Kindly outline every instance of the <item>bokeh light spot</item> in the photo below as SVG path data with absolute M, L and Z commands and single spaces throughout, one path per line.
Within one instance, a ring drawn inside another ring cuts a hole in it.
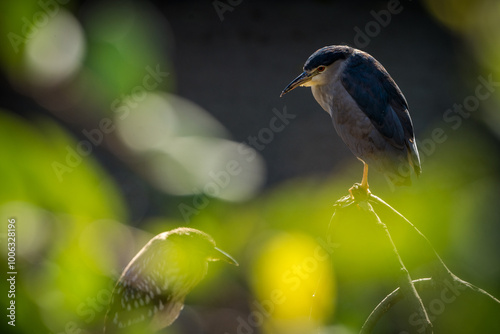
M 297 327 L 305 330 L 304 326 L 313 326 L 323 322 L 333 309 L 332 297 L 335 293 L 335 289 L 331 258 L 329 254 L 312 238 L 304 234 L 294 233 L 275 235 L 263 245 L 253 267 L 253 285 L 260 302 L 266 305 L 270 299 L 274 305 L 269 319 L 274 325 L 283 328 L 279 332 Z
M 25 59 L 25 67 L 26 75 L 29 81 L 35 84 L 43 86 L 51 86 L 59 83 L 75 73 L 80 67 L 85 50 L 85 44 L 83 31 L 79 23 L 71 13 L 61 9 L 59 13 L 50 19 L 47 19 L 47 23 L 41 26 L 34 36 L 27 43 Z

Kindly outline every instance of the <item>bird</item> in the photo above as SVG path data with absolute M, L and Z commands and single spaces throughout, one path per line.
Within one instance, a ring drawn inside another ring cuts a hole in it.
M 368 166 L 372 166 L 384 174 L 391 183 L 397 185 L 411 185 L 411 170 L 418 176 L 421 174 L 421 165 L 411 117 L 408 110 L 408 104 L 401 90 L 380 62 L 368 53 L 346 45 L 333 45 L 320 48 L 309 57 L 303 67 L 303 72 L 285 87 L 280 97 L 297 87 L 311 87 L 313 96 L 320 106 L 331 116 L 335 130 L 351 151 L 364 165 L 361 184 L 357 183 L 349 190 L 352 197 L 352 190 L 361 188 L 366 194 L 370 194 L 368 182 Z
M 207 273 L 208 261 L 225 261 L 238 267 L 238 262 L 228 254 L 216 247 L 214 239 L 206 233 L 192 228 L 181 227 L 176 229 L 158 234 L 149 241 L 135 256 L 124 269 L 114 288 L 104 322 L 103 333 L 152 333 L 170 325 L 176 320 L 183 308 L 186 295 L 200 282 Z

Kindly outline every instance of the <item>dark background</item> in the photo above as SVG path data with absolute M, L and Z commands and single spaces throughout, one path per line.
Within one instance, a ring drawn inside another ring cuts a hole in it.
M 445 110 L 463 97 L 474 84 L 464 78 L 468 73 L 478 71 L 477 66 L 462 39 L 446 30 L 416 1 L 401 1 L 397 7 L 398 13 L 392 14 L 386 27 L 377 23 L 379 34 L 371 25 L 368 29 L 366 23 L 377 21 L 370 12 L 388 11 L 386 2 L 359 2 L 313 1 L 307 3 L 283 1 L 243 1 L 232 10 L 222 12 L 223 22 L 210 1 L 172 1 L 145 5 L 167 18 L 168 24 L 162 31 L 157 31 L 157 38 L 172 41 L 168 48 L 175 74 L 175 92 L 203 107 L 225 126 L 236 142 L 248 142 L 248 136 L 256 136 L 263 127 L 267 127 L 274 108 L 296 115 L 297 119 L 260 152 L 266 161 L 267 173 L 266 186 L 299 176 L 331 173 L 346 160 L 352 160 L 351 154 L 335 133 L 328 116 L 315 101 L 308 89 L 297 90 L 283 98 L 278 96 L 286 85 L 299 74 L 307 57 L 324 45 L 345 44 L 362 49 L 371 54 L 383 64 L 401 88 L 409 104 L 417 138 L 433 124 L 441 121 Z M 41 108 L 31 99 L 12 87 L 4 78 L 1 89 L 5 93 L 2 106 L 30 118 L 41 113 L 53 118 L 51 113 Z M 85 17 L 86 8 L 96 5 L 91 1 L 82 1 L 75 8 L 75 15 Z M 60 122 L 74 130 L 74 134 L 84 139 L 78 126 Z M 355 28 L 376 36 L 363 39 Z M 111 2 L 111 6 L 120 7 L 119 2 Z

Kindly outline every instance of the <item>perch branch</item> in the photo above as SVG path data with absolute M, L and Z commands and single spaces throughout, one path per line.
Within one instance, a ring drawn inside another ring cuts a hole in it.
M 380 219 L 370 204 L 366 202 L 368 211 L 373 217 L 379 226 L 380 225 L 383 229 L 385 234 L 392 248 L 392 250 L 399 263 L 401 274 L 401 278 L 400 289 L 403 295 L 407 297 L 413 308 L 415 309 L 422 320 L 426 334 L 433 334 L 432 325 L 422 301 L 414 285 L 410 275 L 403 262 L 400 256 L 396 246 L 387 227 Z M 370 333 L 371 328 L 367 328 L 368 331 L 361 330 L 361 334 L 366 333 Z
M 400 290 L 400 288 L 397 288 L 384 298 L 371 313 L 363 325 L 360 334 L 367 334 L 371 332 L 377 323 L 386 312 L 396 304 L 403 299 L 403 295 Z M 446 282 L 437 281 L 435 278 L 420 278 L 412 281 L 415 288 L 419 291 L 434 289 L 439 286 L 445 286 Z M 500 304 L 500 301 L 486 291 L 458 278 L 454 275 L 452 284 L 455 284 L 457 289 L 469 289 L 473 291 L 484 295 L 496 302 Z
M 475 292 L 482 294 L 488 297 L 494 301 L 500 304 L 500 300 L 499 300 L 490 294 L 486 291 L 460 278 L 451 272 L 445 264 L 434 248 L 431 243 L 425 235 L 414 225 L 404 216 L 387 203 L 380 198 L 370 193 L 370 201 L 384 206 L 412 227 L 426 242 L 435 255 L 441 265 L 443 270 L 436 274 L 434 278 L 438 279 L 440 284 L 445 284 L 446 280 L 450 280 L 459 285 L 470 289 Z
M 368 192 L 360 187 L 356 183 L 350 191 L 351 196 L 345 196 L 338 200 L 334 205 L 335 210 L 330 221 L 328 230 L 330 231 L 331 226 L 337 218 L 337 209 L 342 209 L 354 204 L 370 213 L 378 224 L 383 228 L 401 268 L 402 278 L 400 286 L 384 298 L 375 308 L 368 317 L 361 329 L 360 334 L 366 334 L 370 333 L 383 315 L 392 307 L 406 296 L 424 322 L 425 333 L 432 333 L 432 325 L 422 301 L 417 291 L 422 291 L 439 287 L 445 288 L 451 284 L 460 289 L 468 289 L 483 295 L 500 305 L 500 301 L 486 291 L 466 281 L 461 279 L 450 271 L 425 235 L 404 216 L 380 198 Z M 412 280 L 402 260 L 390 234 L 388 228 L 381 220 L 370 203 L 376 204 L 386 208 L 405 222 L 412 227 L 415 232 L 423 238 L 430 248 L 438 261 L 440 266 L 436 271 L 432 278 L 424 278 Z
M 404 216 L 391 206 L 387 203 L 377 196 L 370 194 L 370 199 L 369 197 L 370 202 L 380 205 L 384 206 L 401 219 L 405 222 L 419 235 L 423 238 L 430 248 L 438 261 L 442 267 L 443 272 L 439 274 L 444 275 L 450 278 L 454 275 L 451 272 L 447 267 L 444 262 L 436 251 L 431 243 L 425 235 L 413 224 Z
M 367 334 L 371 332 L 377 323 L 386 312 L 401 300 L 403 299 L 403 295 L 404 294 L 400 293 L 400 288 L 398 287 L 381 301 L 371 313 L 363 325 L 360 334 Z M 426 286 L 433 286 L 432 278 L 423 278 L 421 279 L 413 280 L 412 283 L 418 291 L 423 291 Z

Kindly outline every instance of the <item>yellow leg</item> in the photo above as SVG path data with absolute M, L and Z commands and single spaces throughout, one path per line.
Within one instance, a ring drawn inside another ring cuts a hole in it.
M 365 162 L 364 164 L 363 175 L 361 184 L 357 183 L 352 187 L 349 190 L 350 195 L 353 200 L 356 200 L 355 195 L 355 193 L 359 200 L 360 199 L 365 200 L 368 198 L 371 193 L 369 189 L 368 180 L 368 166 Z
M 364 164 L 363 175 L 361 185 L 362 189 L 363 187 L 367 192 L 369 187 L 368 182 L 368 166 L 365 162 Z

